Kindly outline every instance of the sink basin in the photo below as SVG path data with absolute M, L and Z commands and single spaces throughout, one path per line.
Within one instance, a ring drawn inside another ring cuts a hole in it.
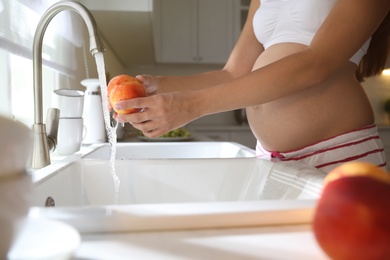
M 119 191 L 116 193 L 113 177 L 110 173 L 110 163 L 106 160 L 78 160 L 74 162 L 48 177 L 33 181 L 35 185 L 33 200 L 33 206 L 44 206 L 47 197 L 53 197 L 56 206 L 81 206 L 121 204 L 174 203 L 228 201 L 292 199 L 307 198 L 316 198 L 319 194 L 324 174 L 318 170 L 296 162 L 284 162 L 276 163 L 254 158 L 238 158 L 234 160 L 228 159 L 195 159 L 167 160 L 157 159 L 116 161 L 116 174 L 120 180 Z M 118 196 L 118 201 L 113 200 Z
M 110 231 L 191 228 L 242 226 L 268 224 L 299 223 L 311 221 L 314 202 L 319 196 L 324 175 L 321 171 L 297 162 L 272 162 L 254 158 L 184 159 L 147 159 L 117 160 L 115 166 L 120 183 L 119 190 L 116 191 L 108 160 L 82 158 L 65 164 L 56 170 L 44 169 L 37 171 L 33 174 L 34 190 L 32 201 L 36 214 L 64 221 L 74 226 L 81 232 L 103 232 Z M 55 208 L 43 208 L 48 197 Z
M 255 152 L 254 150 L 237 143 L 231 142 L 135 142 L 131 143 L 117 143 L 116 158 L 119 159 L 146 159 L 169 158 L 226 158 L 249 157 L 255 157 Z M 109 159 L 111 151 L 109 143 L 107 143 L 86 155 L 82 158 L 103 159 Z

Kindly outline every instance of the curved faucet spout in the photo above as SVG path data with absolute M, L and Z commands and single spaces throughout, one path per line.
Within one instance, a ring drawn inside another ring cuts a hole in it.
M 67 10 L 75 11 L 77 13 L 82 17 L 86 24 L 89 33 L 90 41 L 90 51 L 92 55 L 96 54 L 98 52 L 104 52 L 105 49 L 98 35 L 96 23 L 90 11 L 80 3 L 72 1 L 63 1 L 55 4 L 50 7 L 46 11 L 41 18 L 37 26 L 34 38 L 33 47 L 33 59 L 34 87 L 35 109 L 35 119 L 34 121 L 36 124 L 43 123 L 42 108 L 42 47 L 44 34 L 48 25 L 55 15 L 62 11 Z
M 42 16 L 37 26 L 33 43 L 33 61 L 34 107 L 34 124 L 33 129 L 34 135 L 34 145 L 33 154 L 31 160 L 31 167 L 34 169 L 38 169 L 46 166 L 50 164 L 50 158 L 46 130 L 43 121 L 42 82 L 42 45 L 45 31 L 51 21 L 55 15 L 62 11 L 67 10 L 73 11 L 79 14 L 85 22 L 88 30 L 90 43 L 90 51 L 92 55 L 94 55 L 99 52 L 104 52 L 105 49 L 101 40 L 98 35 L 96 23 L 92 15 L 88 9 L 80 3 L 73 1 L 62 1 L 50 6 Z

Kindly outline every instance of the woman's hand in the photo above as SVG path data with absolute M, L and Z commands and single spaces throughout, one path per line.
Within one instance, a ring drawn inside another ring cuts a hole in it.
M 158 92 L 159 88 L 158 83 L 159 85 L 158 79 L 156 76 L 146 75 L 137 75 L 136 77 L 143 85 L 146 89 L 146 91 L 149 96 L 152 95 L 156 94 Z
M 157 94 L 155 95 L 146 97 L 120 101 L 114 107 L 118 109 L 137 108 L 142 108 L 143 111 L 129 114 L 117 115 L 114 117 L 118 122 L 123 123 L 128 122 L 133 125 L 133 127 L 142 131 L 144 135 L 151 138 L 155 138 L 160 136 L 167 132 L 185 125 L 192 120 L 199 118 L 199 109 L 197 109 L 197 99 L 193 92 L 174 92 L 172 93 Z

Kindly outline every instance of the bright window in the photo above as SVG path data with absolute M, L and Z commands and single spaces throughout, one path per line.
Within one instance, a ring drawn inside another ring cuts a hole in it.
M 14 117 L 29 126 L 33 125 L 34 113 L 32 50 L 33 40 L 37 24 L 44 11 L 50 6 L 60 0 L 0 0 L 0 114 Z M 54 17 L 48 27 L 44 36 L 42 58 L 43 56 L 43 116 L 45 120 L 47 110 L 51 105 L 51 94 L 54 89 L 61 88 L 70 88 L 75 79 L 79 64 L 77 54 L 83 46 L 84 25 L 82 19 L 75 13 L 68 11 L 63 11 Z

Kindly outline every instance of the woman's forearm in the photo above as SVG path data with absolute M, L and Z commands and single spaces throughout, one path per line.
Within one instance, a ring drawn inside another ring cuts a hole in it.
M 233 79 L 233 76 L 226 70 L 217 70 L 199 74 L 195 75 L 185 76 L 157 76 L 158 82 L 158 93 L 164 93 L 180 91 L 190 91 L 197 90 L 209 87 L 223 83 Z
M 206 90 L 201 89 L 193 92 L 194 97 L 194 101 L 201 111 L 200 116 L 202 116 L 266 103 L 288 96 L 310 87 L 318 85 L 327 78 L 330 73 L 329 68 L 323 70 L 321 63 L 307 51 L 302 51 L 251 72 L 241 77 L 211 87 Z

